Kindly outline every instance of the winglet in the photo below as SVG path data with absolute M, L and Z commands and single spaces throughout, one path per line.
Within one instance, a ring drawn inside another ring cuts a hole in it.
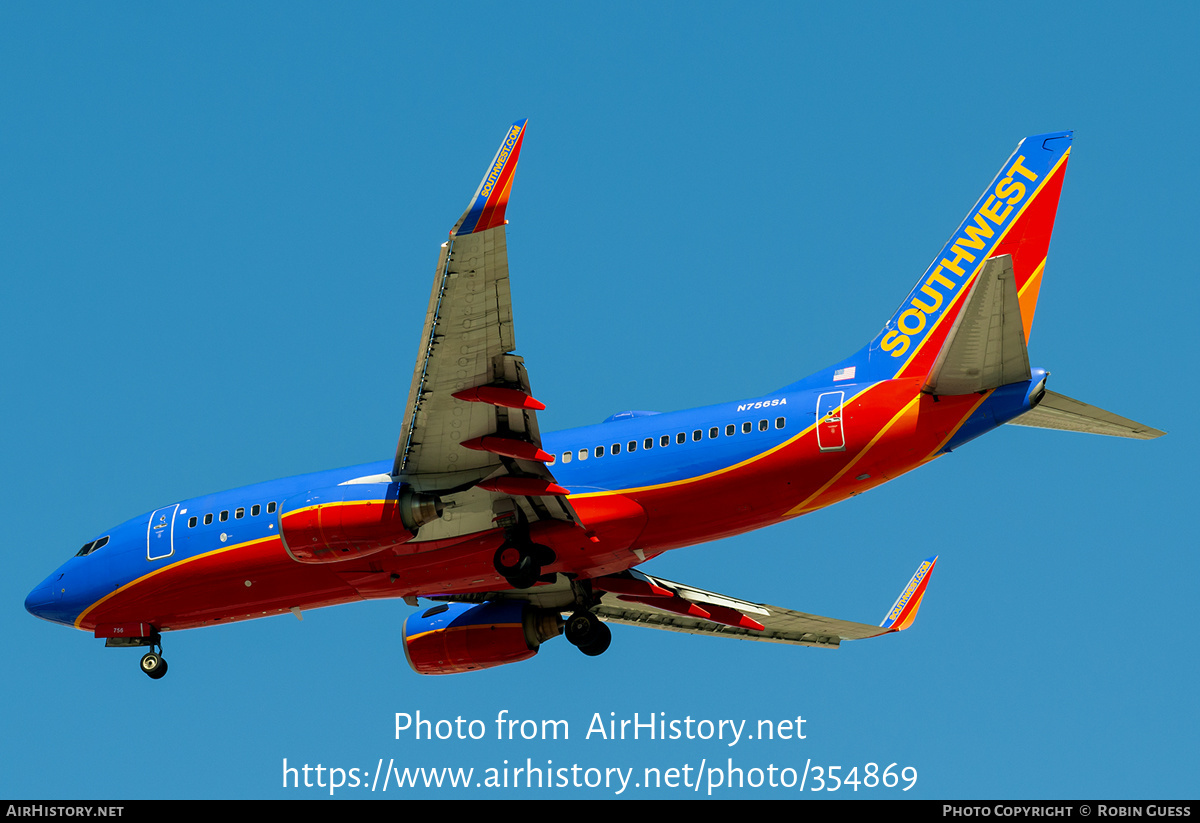
M 880 625 L 886 632 L 897 632 L 908 628 L 914 621 L 926 588 L 930 574 L 939 557 L 934 556 L 923 561 Z
M 465 212 L 451 231 L 451 237 L 484 231 L 504 224 L 506 208 L 517 163 L 527 119 L 523 119 L 512 125 Z

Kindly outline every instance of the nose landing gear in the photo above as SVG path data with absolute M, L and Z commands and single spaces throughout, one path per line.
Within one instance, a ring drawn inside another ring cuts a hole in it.
M 152 625 L 144 623 L 112 624 L 97 628 L 97 636 L 106 638 L 105 646 L 115 648 L 140 647 L 149 647 L 150 651 L 140 659 L 140 669 L 153 680 L 161 679 L 167 672 L 167 663 L 162 656 L 161 634 Z
M 161 636 L 157 631 L 148 636 L 136 638 L 128 638 L 127 642 L 131 645 L 149 646 L 151 650 L 140 659 L 140 668 L 146 675 L 155 680 L 161 679 L 167 672 L 168 668 L 166 660 L 162 656 Z
M 158 653 L 152 651 L 142 657 L 140 663 L 141 670 L 153 679 L 160 679 L 167 673 L 168 667 L 167 663 L 161 655 L 161 645 Z

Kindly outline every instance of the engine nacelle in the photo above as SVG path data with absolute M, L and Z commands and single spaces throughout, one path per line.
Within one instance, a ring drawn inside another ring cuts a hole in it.
M 514 601 L 496 601 L 478 605 L 459 603 L 440 604 L 406 618 L 403 629 L 405 655 L 410 666 L 418 673 L 430 675 L 458 673 L 483 669 L 528 659 L 536 654 L 542 642 L 562 633 L 563 620 L 558 612 L 534 607 L 527 603 Z
M 329 563 L 359 559 L 405 543 L 413 538 L 419 526 L 441 517 L 442 503 L 435 497 L 415 492 L 398 482 L 350 484 L 309 491 L 283 501 L 279 509 L 280 531 L 285 548 L 294 560 L 304 563 Z

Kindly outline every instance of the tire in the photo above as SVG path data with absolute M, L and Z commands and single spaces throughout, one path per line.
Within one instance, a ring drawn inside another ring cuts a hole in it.
M 153 652 L 150 652 L 143 656 L 140 662 L 140 666 L 142 671 L 153 679 L 159 679 L 165 671 L 165 662 L 161 656 Z M 159 673 L 161 669 L 163 673 Z
M 535 566 L 525 572 L 515 575 L 506 577 L 507 582 L 515 589 L 522 590 L 532 588 L 539 581 L 540 575 L 540 569 Z
M 606 628 L 592 612 L 580 610 L 573 613 L 568 619 L 564 629 L 564 633 L 568 641 L 573 645 L 582 649 L 594 642 L 599 634 L 601 628 Z
M 515 589 L 529 589 L 536 583 L 541 575 L 541 567 L 535 560 L 529 549 L 534 548 L 506 542 L 498 548 L 493 558 L 496 571 Z
M 589 656 L 598 656 L 604 653 L 609 647 L 611 643 L 612 637 L 611 631 L 605 623 L 599 621 L 598 626 L 598 630 L 591 642 L 584 646 L 579 647 L 582 653 Z
M 507 578 L 521 575 L 531 567 L 536 565 L 528 549 L 517 544 L 506 542 L 498 548 L 494 556 L 494 566 L 498 573 Z

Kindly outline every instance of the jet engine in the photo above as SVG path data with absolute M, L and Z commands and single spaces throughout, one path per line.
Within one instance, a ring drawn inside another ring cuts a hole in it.
M 289 555 L 298 562 L 320 564 L 359 559 L 402 544 L 412 539 L 421 525 L 440 518 L 443 504 L 434 496 L 418 493 L 399 483 L 349 484 L 309 491 L 283 501 L 279 509 L 280 532 Z
M 562 633 L 563 621 L 559 612 L 534 607 L 528 603 L 515 601 L 496 601 L 483 604 L 445 603 L 411 615 L 405 621 L 403 631 L 405 654 L 409 664 L 417 673 L 431 675 L 467 672 L 529 659 L 537 653 L 541 643 Z

